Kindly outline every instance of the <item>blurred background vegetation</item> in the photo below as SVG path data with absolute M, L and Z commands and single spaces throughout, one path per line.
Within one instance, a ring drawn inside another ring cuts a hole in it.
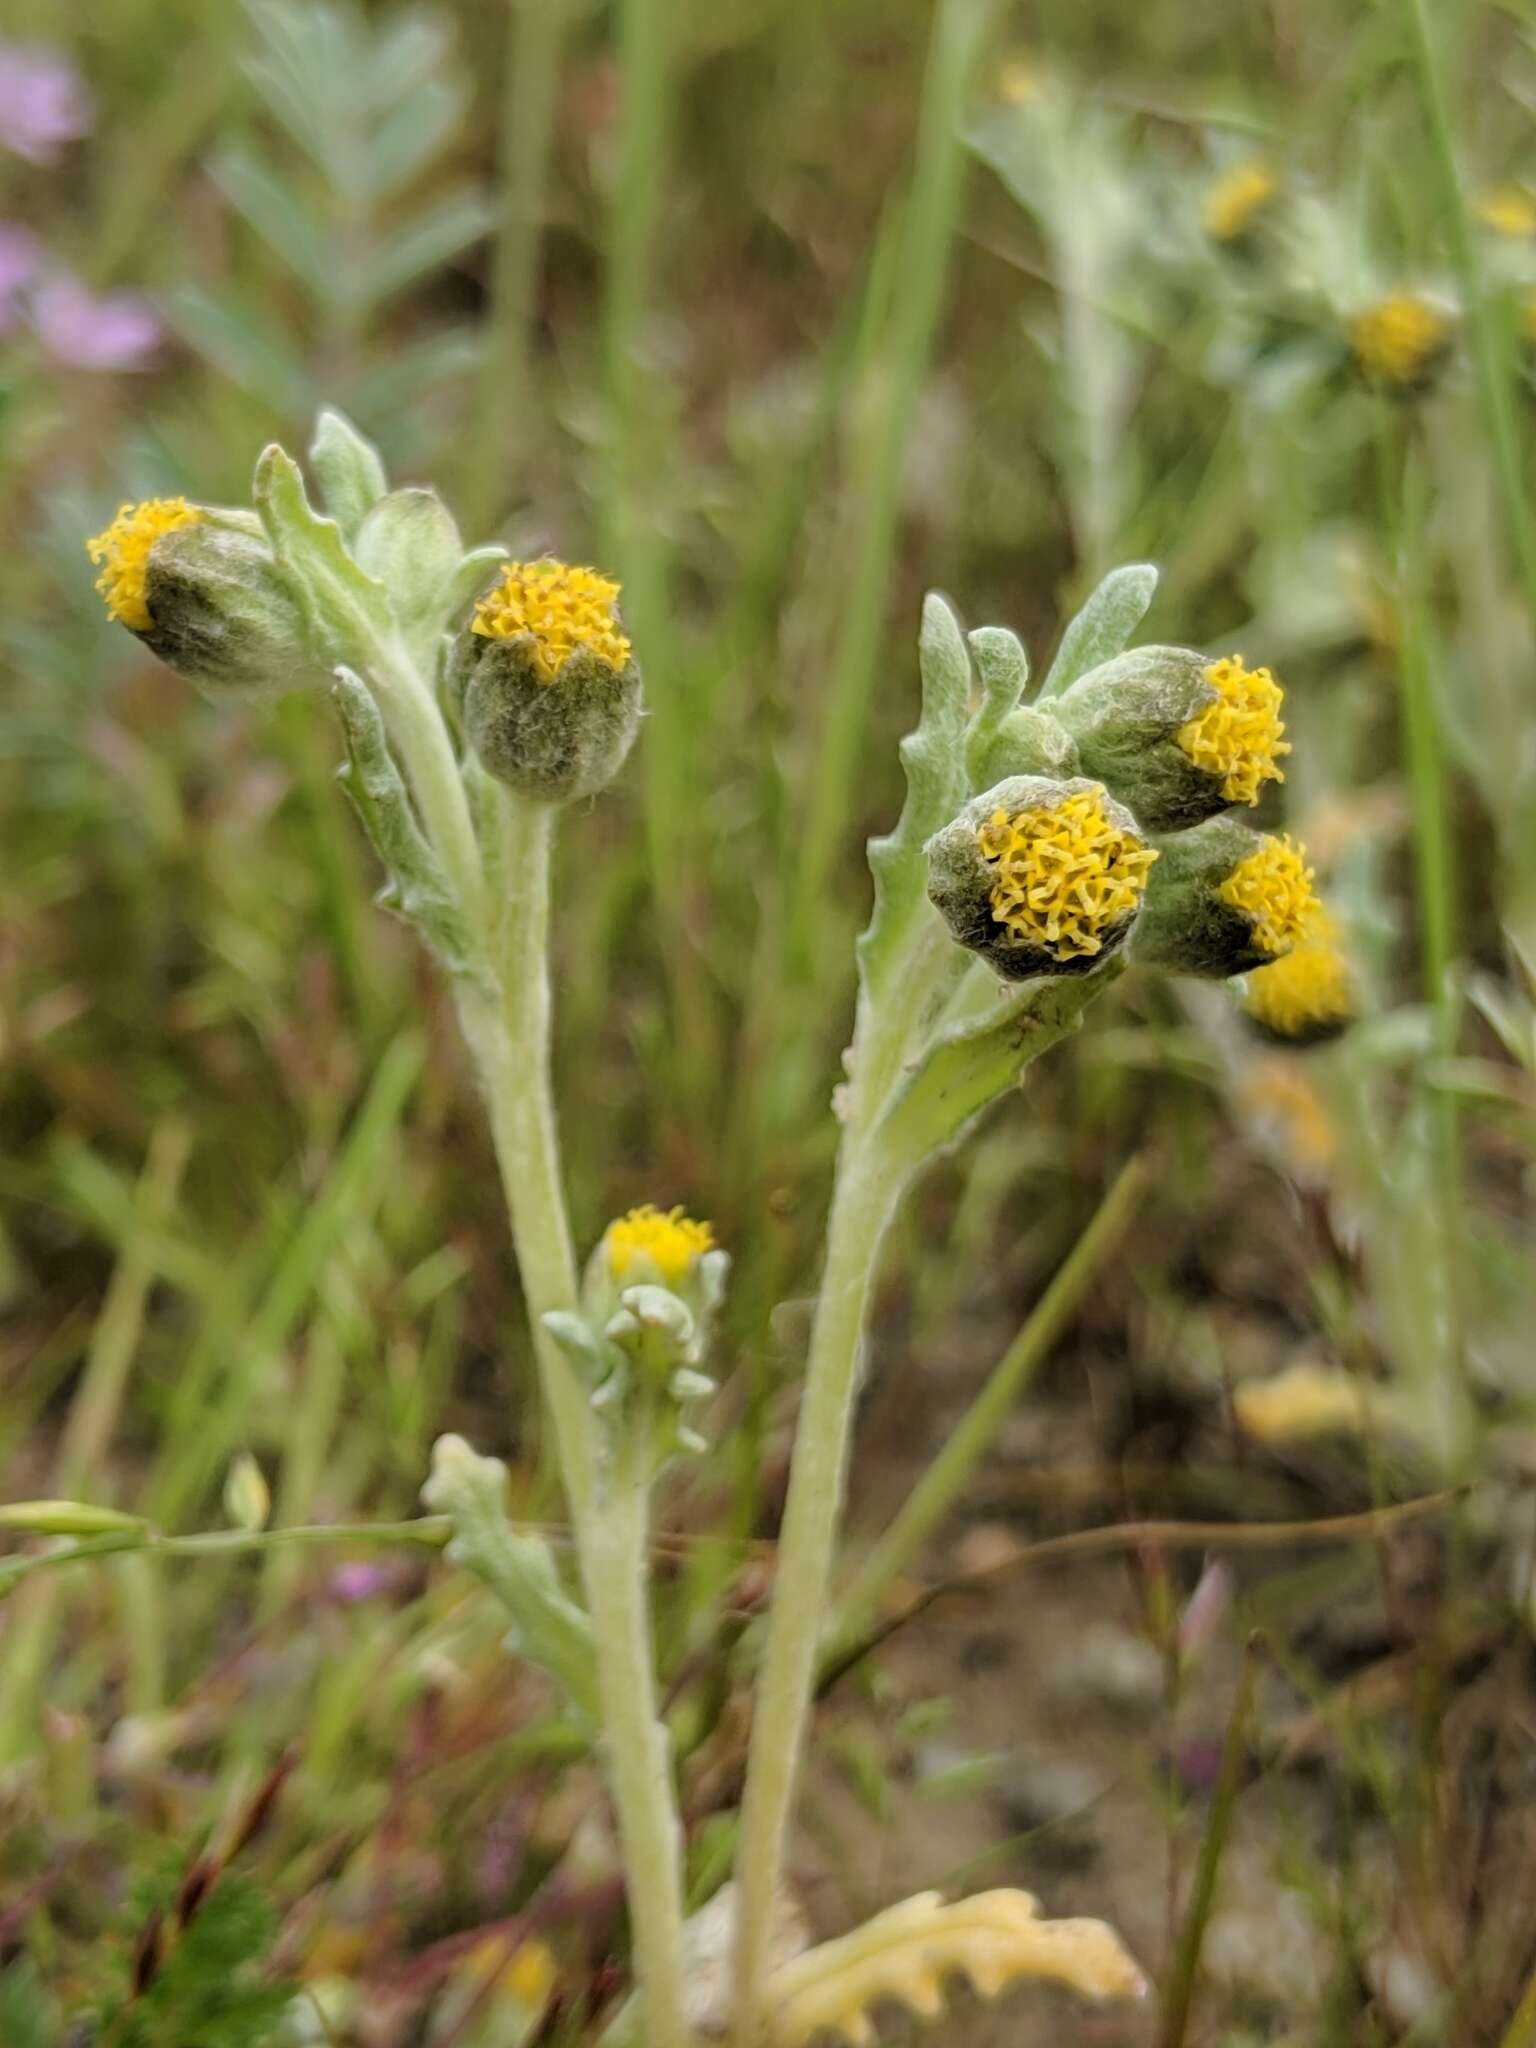
M 643 1199 L 709 1214 L 736 1263 L 717 1456 L 673 1478 L 657 1572 L 700 1900 L 722 1871 L 742 1753 L 740 1634 L 763 1590 L 835 1133 L 830 1111 L 869 885 L 861 845 L 895 815 L 923 589 L 1021 632 L 1041 670 L 1063 619 L 1116 561 L 1161 566 L 1149 634 L 1268 662 L 1288 685 L 1295 766 L 1274 814 L 1308 842 L 1358 962 L 1362 1020 L 1339 1044 L 1304 1054 L 1257 1046 L 1223 991 L 1128 982 L 958 1166 L 931 1176 L 896 1230 L 853 1484 L 855 1542 L 874 1535 L 1023 1324 L 1030 1390 L 924 1571 L 987 1578 L 906 1627 L 830 1694 L 799 1879 L 827 1929 L 927 1883 L 1015 1882 L 1123 1925 L 1161 1987 L 1150 2013 L 1072 2021 L 1084 2042 L 1536 2041 L 1532 1162 L 1536 1154 L 1536 544 L 1527 483 L 1536 386 L 1536 19 L 1529 8 L 1284 0 L 1251 10 L 971 0 L 456 0 L 429 9 L 269 0 L 6 0 L 0 54 L 0 1059 L 0 1460 L 6 1498 L 66 1494 L 143 1511 L 172 1533 L 226 1526 L 256 1463 L 277 1525 L 409 1516 L 434 1435 L 450 1426 L 512 1459 L 523 1511 L 555 1516 L 489 1149 L 442 994 L 408 933 L 368 907 L 372 861 L 330 785 L 340 745 L 326 704 L 292 698 L 244 717 L 203 703 L 102 617 L 81 543 L 123 499 L 167 491 L 238 502 L 265 439 L 301 448 L 319 402 L 351 412 L 403 481 L 437 481 L 469 535 L 612 568 L 646 673 L 651 715 L 622 785 L 566 831 L 557 905 L 558 1063 L 579 1239 Z M 455 1577 L 404 1552 L 338 1545 L 37 1575 L 0 1607 L 0 2036 L 41 2048 L 95 2010 L 104 2041 L 581 2039 L 615 1983 L 617 1888 L 588 1757 Z M 1294 1524 L 1448 1488 L 1464 1489 L 1440 1517 L 1330 1548 L 1169 1540 L 1026 1574 L 1035 1538 L 1125 1520 Z M 273 1768 L 288 1774 L 206 1911 L 184 1915 L 157 2035 L 123 1992 L 193 1855 L 231 1853 Z M 1354 322 L 1403 290 L 1436 309 L 1444 335 L 1413 375 L 1366 375 Z M 1070 1314 L 1025 1321 L 1131 1156 L 1143 1161 L 1135 1222 L 1081 1254 Z M 1242 1389 L 1300 1366 L 1353 1397 L 1312 1436 L 1264 1424 Z M 1256 165 L 1272 185 L 1233 232 L 1212 197 Z M 202 2007 L 238 1956 L 265 1960 L 240 1998 Z

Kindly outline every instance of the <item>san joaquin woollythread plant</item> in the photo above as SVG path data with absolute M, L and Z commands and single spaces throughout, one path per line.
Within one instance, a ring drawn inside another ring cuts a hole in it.
M 639 728 L 642 681 L 610 581 L 595 571 L 466 550 L 434 491 L 389 488 L 376 452 L 333 412 L 322 416 L 310 454 L 326 513 L 313 510 L 298 465 L 274 446 L 257 463 L 253 512 L 161 500 L 127 508 L 91 545 L 109 610 L 165 660 L 214 696 L 329 687 L 346 737 L 342 781 L 389 877 L 380 899 L 417 927 L 447 972 L 485 1096 L 571 1521 L 580 1587 L 567 1586 L 549 1545 L 507 1519 L 504 1466 L 452 1436 L 439 1441 L 423 1498 L 452 1528 L 448 1555 L 490 1585 L 513 1618 L 512 1648 L 550 1671 L 606 1757 L 628 1887 L 636 1994 L 613 2031 L 660 2048 L 731 2029 L 744 2048 L 838 2032 L 862 2042 L 880 1997 L 936 2011 L 945 1974 L 961 1972 L 989 1994 L 1017 1976 L 1050 1976 L 1097 1997 L 1139 1993 L 1141 1972 L 1102 1922 L 1042 1922 L 1027 1894 L 997 1891 L 952 1904 L 922 1893 L 823 1947 L 785 1955 L 783 1851 L 817 1666 L 826 1646 L 834 1548 L 867 1304 L 885 1227 L 910 1180 L 1065 1034 L 1129 962 L 1210 978 L 1267 971 L 1310 933 L 1321 913 L 1300 850 L 1224 815 L 1281 776 L 1280 690 L 1266 671 L 1169 647 L 1125 651 L 1156 584 L 1151 568 L 1116 570 L 1073 624 L 1033 705 L 1023 646 L 998 627 L 964 635 L 945 601 L 929 597 L 921 629 L 922 716 L 902 749 L 908 792 L 896 830 L 870 847 L 877 903 L 859 947 L 858 1017 L 838 1105 L 842 1137 L 771 1610 L 762 1644 L 734 1886 L 684 1925 L 680 1811 L 653 1658 L 647 1587 L 650 1490 L 669 1459 L 700 1448 L 708 1340 L 729 1264 L 707 1224 L 646 1206 L 612 1223 L 579 1272 L 567 1218 L 550 1084 L 549 861 L 562 806 L 598 792 L 620 769 Z M 733 1997 L 703 1997 L 705 1937 L 736 1947 Z

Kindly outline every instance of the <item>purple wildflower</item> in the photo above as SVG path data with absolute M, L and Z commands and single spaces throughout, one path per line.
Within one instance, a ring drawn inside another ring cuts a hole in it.
M 63 145 L 88 133 L 94 120 L 91 99 L 77 73 L 60 54 L 42 47 L 0 42 L 0 145 L 32 162 L 47 165 L 57 158 Z
M 348 1604 L 365 1600 L 390 1589 L 398 1580 L 398 1572 L 388 1563 L 353 1560 L 339 1564 L 330 1575 L 329 1588 L 334 1598 Z
M 33 292 L 31 307 L 32 322 L 45 347 L 58 360 L 81 369 L 130 371 L 142 368 L 163 337 L 162 324 L 148 301 L 136 293 L 116 292 L 96 295 L 67 273 L 55 273 Z

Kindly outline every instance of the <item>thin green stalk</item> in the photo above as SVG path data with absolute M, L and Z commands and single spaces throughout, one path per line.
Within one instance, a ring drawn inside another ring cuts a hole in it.
M 739 1912 L 737 1936 L 737 2036 L 744 2048 L 754 2048 L 762 2033 L 771 1930 L 814 1673 L 830 1589 L 832 1558 L 848 1455 L 854 1395 L 863 1349 L 864 1320 L 880 1243 L 900 1195 L 903 1175 L 872 1135 L 889 1083 L 891 1032 L 879 1033 L 867 1008 L 855 1039 L 855 1090 L 839 1162 L 776 1568 L 774 1595 L 757 1689 L 736 1860 Z
M 456 890 L 465 915 L 472 926 L 481 921 L 484 909 L 484 879 L 480 850 L 454 745 L 430 685 L 399 640 L 381 640 L 372 652 L 368 667 L 393 737 L 405 761 L 425 828 Z
M 1254 1691 L 1257 1659 L 1253 1642 L 1246 1645 L 1237 1696 L 1227 1728 L 1218 1780 L 1197 1866 L 1194 1884 L 1164 1992 L 1158 2048 L 1181 2048 L 1186 2037 L 1201 1955 L 1214 1901 L 1217 1880 L 1241 1784 Z
M 155 1126 L 136 1193 L 132 1224 L 114 1268 L 92 1334 L 80 1383 L 72 1402 L 54 1468 L 52 1491 L 61 1498 L 78 1498 L 84 1491 L 101 1501 L 103 1465 L 122 1407 L 155 1273 L 154 1245 L 171 1215 L 191 1149 L 192 1128 L 176 1117 Z M 38 1587 L 28 1602 L 9 1611 L 0 1701 L 0 1759 L 12 1758 L 28 1744 L 33 1707 L 57 1632 L 58 1606 L 53 1587 Z
M 1076 1310 L 1086 1290 L 1127 1227 L 1145 1191 L 1149 1175 L 1144 1161 L 1137 1156 L 1126 1164 L 984 1386 L 860 1568 L 838 1605 L 824 1655 L 832 1658 L 856 1636 L 887 1587 L 903 1572 L 959 1497 L 1009 1411 Z
M 667 1764 L 667 1737 L 659 1719 L 646 1597 L 646 1484 L 633 1462 L 643 1447 L 629 1446 L 604 1488 L 600 1483 L 593 1417 L 585 1391 L 543 1325 L 544 1314 L 577 1305 L 577 1273 L 566 1211 L 551 1088 L 548 953 L 551 855 L 556 812 L 500 790 L 498 884 L 500 915 L 494 950 L 502 993 L 501 1015 L 488 1015 L 477 995 L 461 1000 L 465 1029 L 481 1068 L 545 1400 L 552 1414 L 588 1606 L 594 1621 L 605 1740 L 622 1840 L 646 2039 L 653 2048 L 686 2048 L 688 2033 L 683 2009 L 681 1838 L 676 1801 Z
M 1510 549 L 1532 619 L 1536 623 L 1536 530 L 1533 526 L 1526 466 L 1496 313 L 1484 288 L 1477 240 L 1468 218 L 1450 108 L 1425 0 L 1402 0 L 1438 189 L 1443 229 L 1462 287 L 1480 403 L 1493 453 Z
M 322 1311 L 309 1330 L 296 1401 L 291 1405 L 276 1497 L 276 1519 L 283 1524 L 303 1523 L 312 1512 L 318 1483 L 330 1457 L 334 1427 L 342 1404 L 347 1368 L 346 1351 L 333 1319 Z M 258 1615 L 264 1619 L 274 1613 L 293 1590 L 300 1560 L 291 1552 L 274 1552 L 267 1562 L 258 1602 Z
M 464 501 L 469 530 L 478 530 L 498 516 L 508 494 L 497 475 L 521 437 L 517 422 L 531 401 L 530 376 L 539 243 L 542 230 L 562 53 L 569 15 L 567 0 L 507 0 L 507 50 L 504 62 L 499 160 L 500 210 L 492 262 L 490 304 L 474 411 Z
M 892 320 L 884 400 L 859 493 L 863 516 L 828 685 L 797 869 L 789 931 L 792 957 L 806 959 L 849 813 L 851 791 L 863 760 L 868 708 L 884 631 L 906 458 L 945 294 L 951 244 L 963 193 L 965 162 L 961 123 L 992 0 L 942 0 L 935 17 L 919 120 L 915 161 Z
M 336 1523 L 250 1531 L 236 1529 L 165 1535 L 148 1523 L 62 1544 L 52 1550 L 0 1558 L 0 1594 L 35 1574 L 114 1557 L 138 1555 L 179 1558 L 235 1556 L 296 1545 L 311 1546 L 336 1543 L 405 1544 L 442 1548 L 453 1536 L 453 1522 L 448 1516 L 424 1516 L 401 1522 Z
M 684 2000 L 682 1830 L 672 1786 L 669 1736 L 660 1715 L 654 1672 L 647 1591 L 649 1543 L 649 1429 L 638 1416 L 615 1455 L 613 1477 L 588 1533 L 586 1579 L 597 1648 L 604 1735 L 617 1808 L 645 2036 L 652 2048 L 685 2048 L 689 2037 Z

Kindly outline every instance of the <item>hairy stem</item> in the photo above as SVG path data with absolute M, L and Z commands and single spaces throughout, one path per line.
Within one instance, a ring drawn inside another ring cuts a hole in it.
M 737 1954 L 737 2038 L 745 2048 L 761 2039 L 773 1915 L 827 1601 L 863 1340 L 864 1319 L 879 1245 L 900 1193 L 903 1176 L 874 1136 L 891 1066 L 891 1034 L 878 1031 L 873 1010 L 865 1008 L 855 1041 L 852 1101 L 838 1166 L 822 1282 L 812 1334 L 779 1550 L 772 1609 L 757 1690 L 736 1865 L 740 1912 Z

